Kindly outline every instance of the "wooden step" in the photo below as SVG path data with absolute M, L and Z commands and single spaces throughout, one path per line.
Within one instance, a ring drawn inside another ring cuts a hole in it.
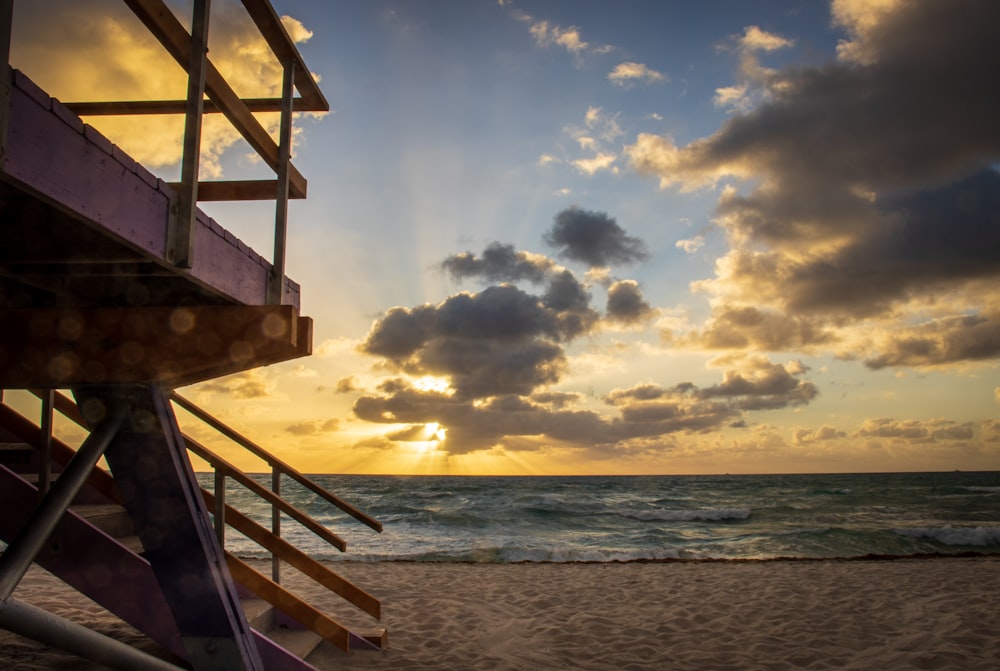
M 264 599 L 253 597 L 240 597 L 240 603 L 247 620 L 251 627 L 265 634 L 273 628 L 275 623 L 275 607 Z
M 284 628 L 280 627 L 266 633 L 267 637 L 301 659 L 305 659 L 324 639 L 318 634 L 308 629 Z
M 70 506 L 70 510 L 114 538 L 120 539 L 135 535 L 134 527 L 130 516 L 124 507 L 116 504 L 75 504 Z
M 29 444 L 21 442 L 0 442 L 0 463 L 9 467 L 16 471 L 18 466 L 26 466 L 31 464 L 34 451 L 34 448 Z

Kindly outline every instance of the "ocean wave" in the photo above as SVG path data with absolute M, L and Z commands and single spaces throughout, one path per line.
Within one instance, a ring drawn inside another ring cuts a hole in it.
M 1000 494 L 1000 487 L 988 486 L 967 486 L 961 488 L 967 491 L 977 493 L 996 494 Z
M 1000 545 L 1000 527 L 956 527 L 947 526 L 938 528 L 914 528 L 894 529 L 895 534 L 918 539 L 927 539 L 951 546 L 981 546 Z
M 711 509 L 689 510 L 648 510 L 630 511 L 619 513 L 625 517 L 645 521 L 708 521 L 747 520 L 751 515 L 751 510 L 739 508 L 737 509 Z

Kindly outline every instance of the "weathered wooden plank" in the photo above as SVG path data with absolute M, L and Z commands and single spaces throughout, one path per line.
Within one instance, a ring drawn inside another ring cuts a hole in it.
M 329 105 L 295 45 L 289 36 L 270 2 L 266 0 L 243 0 L 243 4 L 280 63 L 292 61 L 295 67 L 295 87 L 304 99 L 321 111 L 329 111 Z
M 278 185 L 278 180 L 242 180 L 238 181 L 201 181 L 198 185 L 198 202 L 223 201 L 274 200 Z M 179 183 L 172 182 L 168 184 L 173 188 L 179 187 Z M 301 198 L 303 197 L 289 194 L 290 198 Z
M 293 306 L 193 306 L 183 307 L 6 310 L 4 329 L 0 330 L 0 351 L 13 354 L 5 358 L 10 362 L 0 370 L 0 386 L 10 388 L 62 388 L 84 384 L 135 383 L 157 382 L 171 386 L 217 377 L 224 372 L 234 372 L 308 355 L 311 345 L 311 319 L 299 317 Z
M 187 101 L 177 100 L 137 100 L 135 101 L 103 101 L 63 102 L 67 109 L 80 116 L 120 116 L 143 115 L 165 115 L 184 114 Z M 252 113 L 273 113 L 282 111 L 282 100 L 278 98 L 241 98 L 244 104 Z M 293 108 L 294 112 L 328 111 L 328 105 L 319 105 L 298 97 L 294 99 Z M 203 102 L 203 113 L 210 114 L 222 113 L 222 109 L 210 98 Z
M 232 575 L 246 588 L 277 607 L 282 612 L 303 626 L 317 633 L 324 639 L 345 651 L 350 651 L 350 632 L 342 625 L 271 580 L 231 554 L 226 552 L 226 562 Z

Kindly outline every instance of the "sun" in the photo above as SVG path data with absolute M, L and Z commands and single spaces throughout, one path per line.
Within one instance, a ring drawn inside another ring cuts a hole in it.
M 450 389 L 450 380 L 447 378 L 437 377 L 429 375 L 425 375 L 412 381 L 412 386 L 416 389 L 423 392 L 449 393 Z
M 442 442 L 446 439 L 447 429 L 436 422 L 430 422 L 425 425 L 425 430 L 428 436 L 428 441 L 438 442 Z

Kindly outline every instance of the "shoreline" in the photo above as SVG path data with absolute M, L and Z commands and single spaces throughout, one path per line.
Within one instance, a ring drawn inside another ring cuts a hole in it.
M 965 557 L 947 555 L 876 560 L 786 560 L 488 564 L 439 562 L 325 562 L 334 571 L 380 599 L 389 643 L 386 651 L 343 653 L 325 648 L 310 659 L 319 669 L 467 670 L 568 669 L 607 671 L 738 669 L 758 670 L 908 668 L 985 671 L 1000 668 L 1000 611 L 994 604 L 1000 590 L 1000 555 Z M 147 649 L 156 645 L 93 603 L 87 602 L 40 569 L 34 566 L 14 596 Z M 93 671 L 99 668 L 0 630 L 0 655 L 15 669 L 30 671 L 65 668 Z M 366 629 L 379 624 L 290 568 L 283 572 L 285 585 L 348 626 Z

